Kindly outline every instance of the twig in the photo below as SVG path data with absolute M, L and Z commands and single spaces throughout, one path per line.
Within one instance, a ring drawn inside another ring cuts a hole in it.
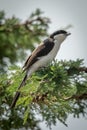
M 80 95 L 74 95 L 70 97 L 64 98 L 64 100 L 76 99 L 77 100 L 87 99 L 87 93 L 84 93 Z

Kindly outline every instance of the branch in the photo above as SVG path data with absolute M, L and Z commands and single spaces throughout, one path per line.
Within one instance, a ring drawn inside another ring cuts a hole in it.
M 33 98 L 33 102 L 36 102 L 43 101 L 47 98 L 48 94 L 48 92 L 45 93 L 41 95 L 42 94 L 37 94 L 36 97 Z
M 70 97 L 64 98 L 64 100 L 76 99 L 77 100 L 81 100 L 85 99 L 83 100 L 87 99 L 87 93 L 84 93 L 80 95 L 74 95 Z
M 38 22 L 39 20 L 40 24 L 42 24 L 47 25 L 45 24 L 50 23 L 50 20 L 48 18 L 44 18 L 38 17 L 36 19 L 28 20 L 27 19 L 24 23 L 16 24 L 12 25 L 12 28 L 4 28 L 1 30 L 0 31 L 1 32 L 9 32 L 9 33 L 13 32 L 13 29 L 17 29 L 21 27 L 22 26 L 24 26 L 29 32 L 33 33 L 33 30 L 32 30 L 28 27 L 34 23 L 34 22 Z M 0 24 L 0 27 L 4 27 L 4 24 Z
M 81 67 L 77 69 L 81 72 L 82 72 L 82 71 L 86 73 L 87 73 L 87 67 Z
M 73 70 L 75 74 L 75 70 L 77 72 L 83 72 L 87 73 L 87 67 L 77 67 L 79 68 L 75 67 L 72 67 L 67 70 L 68 75 L 72 74 Z

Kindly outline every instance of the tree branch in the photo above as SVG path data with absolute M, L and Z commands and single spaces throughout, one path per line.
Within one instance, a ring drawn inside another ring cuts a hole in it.
M 64 98 L 64 100 L 76 99 L 77 100 L 81 100 L 85 99 L 83 100 L 87 99 L 87 93 L 85 93 L 78 95 L 74 95 L 70 97 Z
M 19 24 L 21 23 L 12 25 L 12 28 L 4 28 L 0 30 L 0 32 L 9 32 L 9 33 L 13 32 L 13 29 L 17 29 L 21 27 L 22 26 L 23 26 L 29 31 L 32 33 L 34 31 L 32 30 L 28 27 L 34 23 L 34 22 L 38 22 L 39 20 L 40 24 L 45 24 L 46 26 L 46 23 L 50 23 L 50 20 L 48 18 L 44 18 L 38 17 L 36 18 L 37 19 L 27 20 L 23 23 Z M 4 24 L 0 24 L 0 27 L 4 27 Z

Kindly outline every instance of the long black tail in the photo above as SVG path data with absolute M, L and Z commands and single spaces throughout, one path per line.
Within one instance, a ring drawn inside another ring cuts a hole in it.
M 17 91 L 14 97 L 11 105 L 10 108 L 14 108 L 18 99 L 20 95 L 20 93 L 21 92 Z M 18 86 L 18 90 L 25 85 L 25 83 L 27 79 L 27 74 L 26 74 L 21 83 L 19 87 Z

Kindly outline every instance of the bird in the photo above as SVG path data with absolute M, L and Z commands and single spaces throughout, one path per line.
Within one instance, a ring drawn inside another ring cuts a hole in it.
M 10 108 L 14 108 L 18 99 L 20 95 L 20 91 L 19 91 L 21 87 L 23 87 L 25 85 L 26 81 L 32 74 L 33 73 L 38 70 L 40 69 L 38 68 L 46 67 L 49 63 L 53 61 L 57 54 L 59 50 L 61 45 L 63 42 L 71 33 L 66 31 L 67 30 L 58 30 L 54 32 L 45 39 L 31 54 L 27 59 L 23 67 L 23 71 L 25 71 L 25 75 L 17 90 L 12 102 Z

